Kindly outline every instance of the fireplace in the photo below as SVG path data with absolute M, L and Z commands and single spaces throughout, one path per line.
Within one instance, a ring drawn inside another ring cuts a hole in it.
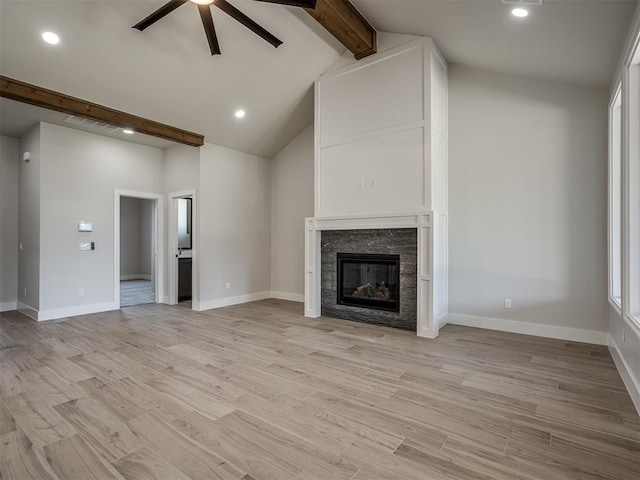
M 388 229 L 327 230 L 321 232 L 320 253 L 320 290 L 321 312 L 323 316 L 415 331 L 417 327 L 417 228 L 394 228 Z
M 400 308 L 399 289 L 400 275 L 400 255 L 367 254 L 337 253 L 337 304 L 342 305 L 347 305 L 379 310 L 399 312 Z

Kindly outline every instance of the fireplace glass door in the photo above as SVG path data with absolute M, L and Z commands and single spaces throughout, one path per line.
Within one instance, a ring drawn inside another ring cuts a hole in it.
M 337 303 L 341 305 L 347 305 L 373 309 L 399 312 L 400 301 L 399 297 L 400 291 L 399 287 L 400 273 L 400 255 L 395 255 L 337 253 Z

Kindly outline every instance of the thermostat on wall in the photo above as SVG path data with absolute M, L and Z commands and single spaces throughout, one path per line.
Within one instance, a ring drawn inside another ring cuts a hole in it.
M 88 222 L 80 221 L 78 223 L 78 231 L 81 232 L 92 232 L 93 230 L 93 226 L 92 222 Z

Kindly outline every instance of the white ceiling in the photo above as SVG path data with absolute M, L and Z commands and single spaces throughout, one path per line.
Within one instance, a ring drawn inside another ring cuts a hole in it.
M 351 0 L 365 16 L 379 31 L 384 31 L 433 37 L 449 62 L 493 71 L 605 87 L 609 87 L 637 0 L 544 0 L 543 7 L 529 7 L 530 15 L 525 19 L 517 19 L 510 14 L 512 6 L 501 4 L 500 0 Z
M 0 0 L 0 74 L 205 135 L 207 142 L 271 158 L 313 120 L 313 81 L 342 55 L 345 49 L 302 10 L 249 0 L 230 1 L 285 42 L 277 50 L 219 10 L 212 9 L 223 56 L 211 57 L 196 7 L 189 2 L 142 33 L 130 27 L 163 4 L 166 0 Z M 352 0 L 378 30 L 434 37 L 449 61 L 478 68 L 606 87 L 610 80 L 637 0 L 545 0 L 544 7 L 533 7 L 529 19 L 516 22 L 499 0 Z M 5 101 L 0 106 L 0 133 L 16 135 L 18 124 L 36 115 L 32 109 L 22 116 L 17 106 L 8 112 Z M 42 43 L 40 33 L 48 29 L 59 33 L 62 43 L 54 47 Z M 248 115 L 241 121 L 233 117 L 236 108 L 244 108 Z
M 231 0 L 233 4 L 285 42 L 276 49 L 218 9 L 212 9 L 222 51 L 222 56 L 211 57 L 197 7 L 193 3 L 187 3 L 142 33 L 130 27 L 163 4 L 165 0 L 88 0 L 10 1 L 1 0 L 0 5 L 0 71 L 3 75 L 205 135 L 206 141 L 249 153 L 272 157 L 311 122 L 313 117 L 312 83 L 344 51 L 343 47 L 318 28 L 309 28 L 314 19 L 299 9 L 249 0 Z M 46 30 L 55 31 L 62 39 L 58 46 L 50 46 L 41 41 L 40 34 Z M 237 108 L 244 108 L 248 115 L 239 122 L 233 115 Z

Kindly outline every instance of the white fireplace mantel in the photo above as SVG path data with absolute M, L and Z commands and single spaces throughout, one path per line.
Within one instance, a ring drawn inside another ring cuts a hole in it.
M 369 215 L 309 218 L 305 218 L 305 316 L 313 318 L 321 317 L 321 231 L 326 230 L 398 229 L 403 228 L 416 228 L 418 241 L 417 250 L 418 283 L 417 288 L 417 336 L 435 338 L 438 334 L 440 323 L 447 313 L 447 267 L 446 216 L 432 211 L 387 215 Z

